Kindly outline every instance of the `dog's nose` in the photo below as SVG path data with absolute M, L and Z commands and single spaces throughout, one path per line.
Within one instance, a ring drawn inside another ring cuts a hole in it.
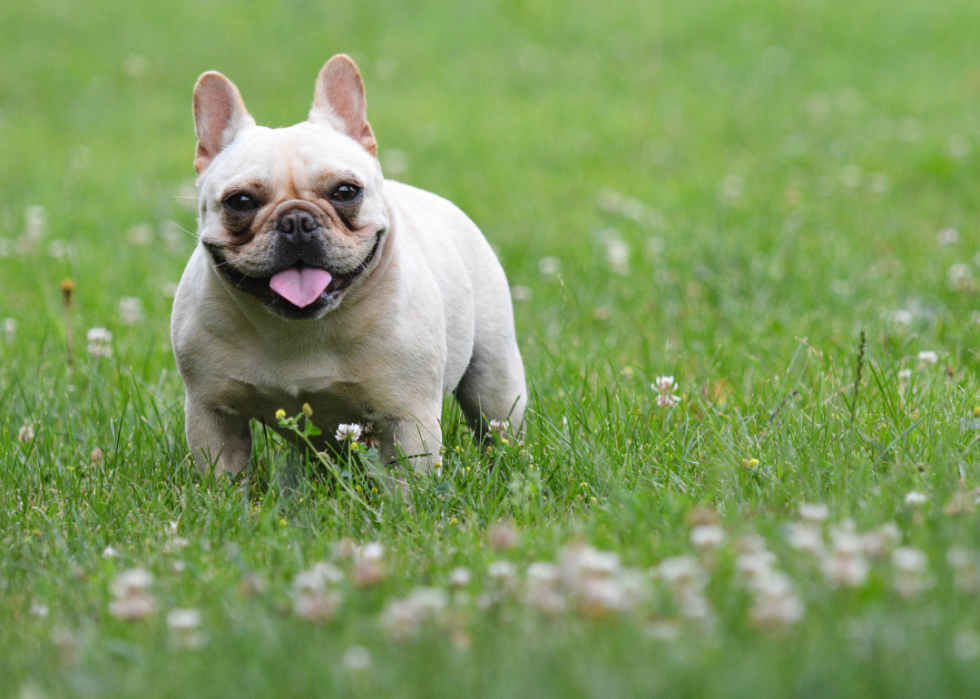
M 298 235 L 304 238 L 309 238 L 312 233 L 318 228 L 318 223 L 315 217 L 309 212 L 303 209 L 293 209 L 282 214 L 276 223 L 276 229 L 281 233 L 291 240 Z

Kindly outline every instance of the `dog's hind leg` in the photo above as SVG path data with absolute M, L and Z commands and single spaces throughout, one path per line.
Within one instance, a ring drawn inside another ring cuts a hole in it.
M 524 367 L 518 346 L 512 330 L 494 338 L 490 345 L 480 342 L 480 335 L 478 331 L 471 360 L 455 392 L 456 397 L 478 444 L 485 445 L 490 435 L 490 421 L 509 421 L 508 433 L 519 438 L 524 432 L 524 421 L 527 396 Z

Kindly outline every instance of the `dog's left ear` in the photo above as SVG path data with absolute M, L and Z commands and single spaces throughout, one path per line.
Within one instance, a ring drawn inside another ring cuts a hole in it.
M 339 54 L 332 57 L 322 68 L 316 83 L 313 105 L 309 114 L 309 120 L 313 122 L 324 121 L 361 144 L 372 155 L 377 156 L 377 143 L 371 127 L 366 118 L 366 104 L 364 87 L 361 75 L 354 61 L 346 54 Z

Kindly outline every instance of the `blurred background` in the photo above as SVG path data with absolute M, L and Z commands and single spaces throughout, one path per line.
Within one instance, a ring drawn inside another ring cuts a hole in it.
M 78 336 L 90 327 L 109 327 L 120 359 L 150 376 L 170 366 L 167 332 L 171 296 L 195 241 L 192 87 L 201 71 L 217 69 L 234 80 L 258 123 L 281 127 L 306 118 L 318 69 L 333 53 L 348 52 L 358 61 L 366 81 L 369 111 L 386 174 L 450 198 L 476 220 L 500 255 L 516 292 L 519 333 L 536 381 L 567 370 L 577 377 L 589 363 L 608 364 L 614 373 L 705 375 L 718 370 L 732 381 L 787 361 L 802 336 L 830 352 L 850 352 L 863 325 L 890 347 L 941 341 L 965 362 L 973 362 L 973 324 L 948 322 L 971 314 L 975 297 L 980 51 L 976 36 L 980 5 L 963 1 L 714 0 L 706 3 L 473 0 L 466 2 L 77 2 L 42 0 L 3 6 L 0 41 L 0 315 L 8 332 L 1 357 L 35 361 L 64 342 L 59 281 L 75 280 Z

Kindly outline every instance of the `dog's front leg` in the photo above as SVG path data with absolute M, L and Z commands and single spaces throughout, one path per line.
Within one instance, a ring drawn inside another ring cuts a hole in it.
M 194 400 L 188 395 L 185 410 L 187 440 L 199 469 L 203 474 L 213 467 L 216 475 L 225 472 L 235 476 L 247 463 L 251 454 L 252 438 L 248 420 L 237 416 L 208 407 Z

